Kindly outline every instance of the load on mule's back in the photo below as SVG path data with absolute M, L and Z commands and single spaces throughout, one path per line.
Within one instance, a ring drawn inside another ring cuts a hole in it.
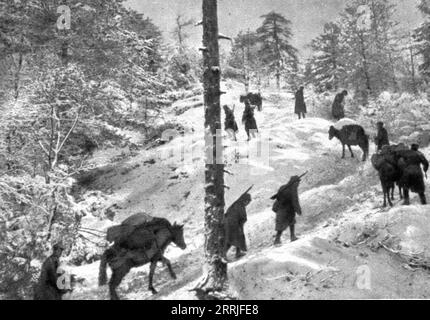
M 372 165 L 378 172 L 382 188 L 384 200 L 383 201 L 383 206 L 386 207 L 387 203 L 391 206 L 393 206 L 392 200 L 394 200 L 394 194 L 395 184 L 397 183 L 399 187 L 400 198 L 402 198 L 402 189 L 400 185 L 400 181 L 402 174 L 401 170 L 397 167 L 396 152 L 403 150 L 407 150 L 406 146 L 401 144 L 397 145 L 387 145 L 383 146 L 381 151 L 372 155 L 371 160 Z
M 426 174 L 429 168 L 429 163 L 424 154 L 419 151 L 419 146 L 413 143 L 410 150 L 404 144 L 398 144 L 400 145 L 384 146 L 381 151 L 372 157 L 372 163 L 375 169 L 379 172 L 384 193 L 384 207 L 385 205 L 385 193 L 389 193 L 389 189 L 394 187 L 394 182 L 398 183 L 400 192 L 403 189 L 404 205 L 410 205 L 409 192 L 410 191 L 418 193 L 422 204 L 426 205 L 427 201 L 425 195 L 425 186 L 423 174 L 421 166 Z M 392 205 L 392 204 L 389 198 L 389 204 Z
M 107 280 L 106 268 L 108 264 L 112 270 L 112 274 L 109 284 L 109 288 L 111 299 L 118 300 L 118 296 L 115 290 L 119 285 L 124 277 L 130 270 L 131 268 L 138 267 L 150 262 L 149 284 L 148 288 L 153 294 L 157 293 L 152 284 L 157 261 L 161 261 L 167 266 L 172 278 L 176 279 L 176 276 L 168 259 L 164 257 L 164 251 L 172 242 L 182 249 L 186 248 L 183 232 L 183 225 L 179 225 L 175 224 L 171 225 L 169 221 L 163 218 L 154 218 L 144 214 L 140 213 L 134 215 L 127 219 L 120 225 L 109 228 L 107 232 L 107 240 L 115 243 L 104 252 L 100 263 L 99 280 L 99 285 L 105 285 Z
M 240 97 L 240 102 L 243 103 L 247 100 L 249 101 L 250 105 L 258 107 L 257 108 L 257 110 L 261 112 L 262 110 L 262 97 L 260 93 L 251 93 L 251 92 L 243 96 L 242 94 Z
M 351 157 L 354 158 L 354 154 L 352 151 L 351 146 L 358 146 L 362 149 L 363 153 L 362 161 L 366 161 L 369 153 L 369 135 L 367 135 L 363 127 L 356 125 L 347 125 L 343 126 L 339 131 L 335 126 L 331 126 L 329 130 L 329 139 L 332 140 L 335 136 L 342 144 L 343 149 L 342 154 L 342 159 L 346 158 L 345 157 L 345 146 L 347 145 L 351 154 Z

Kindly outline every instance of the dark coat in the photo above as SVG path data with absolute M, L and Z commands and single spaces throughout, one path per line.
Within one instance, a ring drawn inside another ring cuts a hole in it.
M 412 150 L 405 150 L 397 152 L 397 162 L 398 166 L 402 171 L 402 176 L 400 180 L 400 185 L 406 188 L 411 189 L 412 192 L 421 193 L 425 191 L 425 187 L 423 174 L 421 169 L 421 165 L 423 165 L 424 172 L 427 172 L 429 168 L 429 162 L 421 152 Z
M 257 124 L 254 116 L 254 112 L 251 106 L 247 100 L 245 102 L 245 109 L 243 114 L 242 121 L 244 123 L 246 132 L 249 133 L 249 130 L 258 130 Z
M 298 90 L 295 94 L 295 114 L 307 113 L 307 108 L 305 103 L 304 98 L 303 90 Z
M 299 202 L 298 191 L 299 181 L 293 180 L 297 177 L 293 177 L 287 185 L 282 186 L 276 195 L 272 197 L 273 200 L 277 199 L 273 205 L 272 209 L 276 214 L 276 223 L 275 230 L 279 232 L 287 229 L 290 225 L 294 225 L 296 221 L 295 217 L 297 212 L 300 216 L 302 213 L 301 207 Z
M 60 289 L 59 290 L 57 283 L 59 276 L 57 273 L 59 262 L 58 258 L 51 256 L 46 259 L 42 266 L 40 276 L 38 283 L 35 288 L 34 295 L 34 300 L 61 300 L 63 294 L 66 292 Z
M 388 145 L 389 145 L 389 141 L 388 134 L 387 130 L 384 128 L 379 128 L 378 131 L 377 135 L 375 139 L 375 142 L 377 146 L 377 151 L 381 150 L 383 146 Z
M 232 110 L 225 106 L 224 108 L 225 114 L 225 123 L 224 121 L 225 130 L 233 130 L 234 132 L 238 132 L 238 126 L 235 120 L 235 118 L 234 114 Z
M 332 114 L 333 118 L 339 120 L 345 117 L 344 106 L 344 101 L 345 95 L 342 93 L 338 93 L 340 94 L 337 94 L 332 105 Z
M 246 193 L 229 207 L 224 217 L 223 223 L 225 235 L 225 241 L 226 247 L 234 246 L 239 249 L 243 251 L 247 251 L 247 247 L 246 242 L 244 231 L 244 225 L 247 220 L 246 206 L 251 200 L 251 196 L 247 193 Z

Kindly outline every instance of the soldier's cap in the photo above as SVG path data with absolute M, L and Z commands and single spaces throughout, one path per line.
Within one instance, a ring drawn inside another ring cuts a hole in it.
M 348 95 L 348 91 L 347 90 L 343 90 L 342 92 L 344 95 Z
M 385 124 L 381 121 L 379 121 L 378 120 L 377 125 L 381 126 Z
M 418 150 L 419 148 L 419 144 L 414 143 L 414 144 L 411 145 L 411 149 L 414 150 Z
M 62 243 L 58 242 L 59 243 L 55 243 L 53 246 L 53 250 L 55 251 L 56 250 L 60 250 L 58 249 L 63 250 L 65 249 Z
M 292 176 L 290 179 L 290 183 L 300 182 L 301 180 L 302 179 L 298 176 Z

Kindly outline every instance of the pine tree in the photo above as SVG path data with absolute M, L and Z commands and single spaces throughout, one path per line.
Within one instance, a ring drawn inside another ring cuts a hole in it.
M 419 52 L 422 58 L 422 63 L 419 65 L 419 69 L 424 78 L 428 82 L 430 78 L 430 23 L 428 19 L 430 16 L 430 5 L 428 1 L 422 0 L 421 1 L 418 7 L 421 12 L 423 16 L 427 18 L 425 22 L 423 22 L 419 28 L 415 30 L 415 37 L 417 45 L 418 52 Z
M 328 23 L 324 25 L 323 33 L 311 42 L 311 47 L 313 51 L 313 55 L 309 63 L 309 69 L 308 76 L 309 80 L 314 86 L 320 90 L 337 90 L 345 77 L 345 69 L 342 63 L 342 47 L 340 42 L 341 30 L 339 26 L 335 23 Z
M 290 43 L 292 37 L 291 22 L 280 14 L 273 11 L 261 17 L 264 18 L 262 26 L 257 29 L 257 35 L 261 46 L 259 54 L 262 62 L 266 64 L 269 69 L 275 70 L 275 74 L 277 87 L 279 90 L 281 77 L 284 71 L 290 68 L 294 70 L 297 66 L 297 49 L 293 47 Z
M 367 103 L 368 94 L 377 94 L 383 90 L 396 87 L 396 83 L 394 67 L 396 55 L 393 45 L 394 40 L 392 33 L 396 23 L 393 19 L 395 6 L 390 4 L 388 0 L 352 0 L 347 6 L 341 17 L 340 27 L 342 31 L 340 40 L 344 49 L 343 62 L 348 75 L 347 82 L 351 84 L 356 90 L 356 94 L 360 102 Z
M 229 61 L 229 66 L 241 71 L 241 80 L 245 87 L 245 91 L 248 92 L 249 91 L 250 81 L 253 76 L 257 77 L 261 72 L 260 63 L 258 57 L 258 39 L 256 33 L 248 31 L 246 32 L 241 31 L 234 39 Z

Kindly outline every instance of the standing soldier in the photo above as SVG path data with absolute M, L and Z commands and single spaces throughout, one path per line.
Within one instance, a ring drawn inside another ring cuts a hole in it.
M 409 188 L 413 193 L 418 193 L 422 204 L 426 205 L 427 203 L 425 195 L 425 186 L 423 174 L 421 167 L 422 164 L 425 175 L 427 176 L 427 172 L 429 168 L 429 163 L 424 154 L 418 151 L 419 146 L 417 144 L 413 144 L 410 150 L 397 151 L 398 162 L 398 166 L 402 171 L 402 176 L 400 180 L 400 185 L 403 189 L 404 195 L 404 205 L 410 205 L 409 192 Z
M 340 93 L 336 95 L 335 99 L 332 106 L 332 114 L 334 119 L 339 120 L 345 118 L 344 103 L 345 98 L 348 94 L 349 93 L 345 90 Z
M 378 122 L 377 125 L 377 135 L 375 138 L 375 143 L 377 146 L 377 151 L 381 151 L 383 146 L 387 145 L 388 146 L 390 145 L 387 131 L 384 127 L 384 123 L 382 122 Z
M 224 126 L 231 139 L 232 139 L 237 142 L 236 134 L 238 131 L 238 126 L 235 120 L 234 111 L 234 105 L 232 110 L 226 105 L 223 106 L 225 113 L 225 119 Z
M 281 243 L 281 238 L 283 231 L 289 228 L 290 230 L 290 238 L 292 243 L 298 239 L 295 235 L 295 225 L 296 221 L 295 216 L 297 212 L 298 215 L 302 215 L 301 207 L 299 202 L 298 191 L 298 187 L 302 177 L 306 174 L 306 173 L 301 176 L 293 176 L 288 183 L 280 188 L 277 194 L 270 198 L 273 200 L 276 200 L 272 208 L 273 211 L 276 212 L 276 228 L 277 233 L 274 244 L 277 245 Z
M 295 94 L 295 112 L 298 116 L 299 120 L 303 117 L 303 118 L 307 117 L 305 115 L 307 112 L 306 103 L 305 105 L 304 96 L 304 88 L 302 85 L 297 92 Z
M 58 274 L 59 260 L 62 254 L 64 248 L 59 242 L 53 246 L 53 252 L 51 256 L 46 259 L 42 266 L 39 281 L 35 288 L 34 296 L 34 300 L 61 300 L 63 294 L 67 292 L 66 290 L 63 290 L 58 287 L 58 282 L 59 276 Z
M 244 124 L 246 132 L 248 137 L 248 141 L 251 140 L 251 134 L 254 138 L 255 136 L 255 131 L 258 132 L 258 129 L 256 121 L 254 116 L 254 112 L 248 99 L 243 100 L 245 104 L 245 108 L 242 119 L 242 123 Z
M 251 187 L 235 202 L 230 206 L 225 215 L 223 223 L 224 227 L 225 234 L 224 255 L 227 256 L 227 253 L 231 246 L 236 247 L 236 258 L 239 258 L 246 254 L 241 251 L 247 251 L 247 248 L 244 230 L 244 225 L 247 219 L 246 207 L 250 204 L 252 199 L 249 191 L 253 188 Z

